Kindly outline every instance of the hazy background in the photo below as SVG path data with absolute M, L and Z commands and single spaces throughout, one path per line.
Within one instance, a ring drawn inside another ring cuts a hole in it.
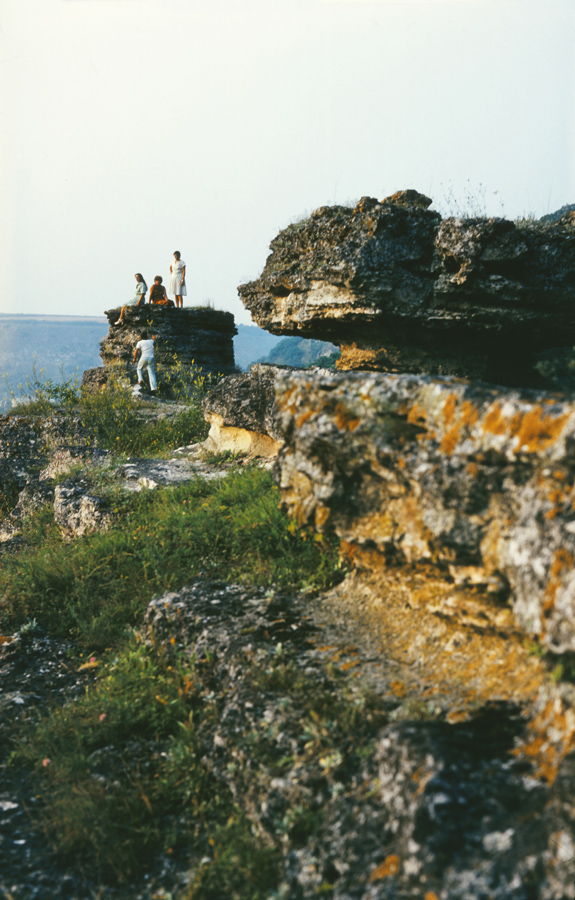
M 173 250 L 179 249 L 188 266 L 188 304 L 211 298 L 217 307 L 232 311 L 239 322 L 251 322 L 236 294 L 236 285 L 259 276 L 276 231 L 318 206 L 355 200 L 366 194 L 380 198 L 410 186 L 434 197 L 436 208 L 445 211 L 445 195 L 484 195 L 487 212 L 515 217 L 528 212 L 539 216 L 575 200 L 574 129 L 574 4 L 573 0 L 195 0 L 0 0 L 2 234 L 0 313 L 98 315 L 133 295 L 135 271 L 167 278 Z

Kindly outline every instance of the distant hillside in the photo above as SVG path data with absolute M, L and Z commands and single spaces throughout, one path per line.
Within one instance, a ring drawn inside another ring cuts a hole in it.
M 35 366 L 37 371 L 57 382 L 75 375 L 81 375 L 85 369 L 103 365 L 99 353 L 99 344 L 109 331 L 106 317 L 89 317 L 0 314 L 0 409 L 9 407 L 11 394 L 20 395 L 19 385 L 23 385 Z M 235 362 L 241 369 L 247 369 L 253 362 L 269 353 L 283 339 L 254 326 L 238 325 L 238 334 L 234 339 Z
M 80 377 L 85 369 L 103 365 L 99 353 L 99 344 L 109 331 L 106 317 L 43 316 L 0 314 L 0 410 L 10 407 L 11 392 L 20 397 L 19 385 L 23 385 L 35 366 L 37 371 L 57 382 L 76 374 Z M 246 371 L 254 361 L 262 360 L 297 366 L 308 366 L 318 354 L 335 350 L 334 346 L 318 341 L 308 341 L 297 338 L 282 339 L 257 327 L 240 324 L 234 342 L 235 361 L 238 367 Z M 285 348 L 272 359 L 275 348 Z M 318 348 L 332 348 L 323 351 Z
M 317 340 L 294 337 L 287 337 L 279 342 L 266 357 L 261 358 L 257 361 L 279 365 L 286 365 L 303 368 L 317 364 L 327 366 L 333 365 L 340 354 L 339 348 L 330 343 Z
M 269 353 L 273 347 L 283 340 L 280 336 L 273 335 L 266 331 L 256 326 L 249 326 L 237 324 L 238 334 L 234 339 L 234 349 L 236 366 L 246 371 L 252 363 Z
M 10 392 L 20 395 L 19 385 L 23 384 L 36 365 L 37 372 L 41 370 L 45 376 L 57 381 L 73 376 L 77 371 L 80 376 L 85 369 L 100 365 L 99 342 L 107 335 L 108 325 L 106 317 L 24 316 L 0 314 L 0 405 L 9 405 Z

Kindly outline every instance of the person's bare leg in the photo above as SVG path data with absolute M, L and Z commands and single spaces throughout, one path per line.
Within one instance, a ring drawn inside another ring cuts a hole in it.
M 113 324 L 118 325 L 122 324 L 125 312 L 126 312 L 126 306 L 122 307 L 119 319 Z
M 177 308 L 183 307 L 183 300 L 181 295 L 175 295 L 175 299 L 176 307 Z

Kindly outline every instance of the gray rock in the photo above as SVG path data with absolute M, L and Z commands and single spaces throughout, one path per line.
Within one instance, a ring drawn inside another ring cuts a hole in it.
M 407 566 L 431 564 L 444 568 L 457 583 L 483 585 L 484 590 L 507 591 L 516 621 L 527 634 L 536 635 L 546 648 L 558 654 L 575 650 L 575 401 L 537 392 L 499 391 L 450 379 L 353 373 L 317 376 L 306 374 L 280 375 L 277 380 L 277 405 L 286 443 L 279 456 L 279 477 L 284 503 L 301 524 L 313 523 L 319 530 L 331 528 L 344 540 L 357 567 L 385 567 L 390 558 Z
M 170 655 L 178 651 L 194 659 L 199 679 L 207 668 L 210 692 L 203 690 L 204 703 L 213 702 L 218 714 L 206 717 L 196 733 L 205 765 L 229 786 L 235 800 L 251 822 L 252 833 L 277 847 L 281 862 L 281 896 L 311 899 L 325 890 L 339 900 L 486 897 L 519 900 L 573 897 L 574 862 L 569 858 L 574 769 L 571 757 L 564 760 L 554 786 L 535 776 L 534 764 L 517 755 L 529 729 L 518 705 L 492 702 L 470 711 L 465 721 L 451 723 L 443 717 L 421 718 L 402 714 L 389 687 L 397 676 L 396 664 L 382 651 L 375 686 L 382 719 L 372 719 L 374 706 L 366 707 L 355 676 L 364 669 L 363 647 L 351 648 L 357 669 L 345 664 L 346 628 L 336 635 L 317 621 L 315 604 L 302 596 L 271 594 L 230 585 L 198 581 L 176 593 L 167 594 L 149 604 L 141 639 Z M 305 692 L 322 699 L 314 720 L 302 703 L 302 685 L 279 677 L 275 689 L 271 671 L 282 672 L 282 661 L 307 677 Z M 324 717 L 355 706 L 364 710 L 348 734 L 335 719 L 327 729 Z M 553 706 L 559 695 L 555 686 L 546 701 Z M 254 664 L 261 675 L 254 681 Z
M 273 333 L 328 340 L 342 347 L 338 368 L 454 375 L 514 386 L 535 386 L 541 377 L 534 367 L 537 352 L 575 344 L 575 286 L 571 275 L 575 264 L 575 231 L 573 217 L 568 215 L 551 224 L 526 222 L 515 223 L 501 219 L 445 219 L 426 208 L 428 198 L 406 192 L 380 201 L 364 197 L 355 208 L 321 207 L 306 221 L 289 226 L 272 241 L 271 251 L 260 279 L 239 287 L 240 296 L 257 324 Z
M 276 424 L 275 395 L 275 380 L 282 367 L 257 364 L 252 366 L 249 373 L 228 376 L 212 389 L 202 403 L 204 417 L 211 427 L 206 447 L 218 452 L 225 451 L 248 453 L 257 456 L 276 456 L 282 439 Z
M 61 529 L 65 536 L 72 538 L 82 536 L 97 531 L 107 530 L 113 520 L 105 502 L 100 498 L 88 493 L 89 488 L 86 480 L 72 480 L 56 485 L 54 492 L 54 519 Z
M 113 326 L 120 312 L 118 308 L 105 311 L 110 325 L 109 335 L 100 343 L 102 361 L 107 374 L 134 382 L 136 367 L 132 361 L 135 345 L 140 340 L 142 330 L 146 329 L 155 336 L 155 358 L 158 371 L 175 372 L 179 365 L 189 369 L 192 363 L 202 369 L 205 374 L 229 374 L 234 371 L 233 337 L 236 333 L 233 315 L 227 312 L 207 308 L 194 308 L 174 309 L 146 305 L 142 307 L 128 308 L 125 317 L 125 325 Z M 96 382 L 100 376 L 93 375 L 89 379 Z

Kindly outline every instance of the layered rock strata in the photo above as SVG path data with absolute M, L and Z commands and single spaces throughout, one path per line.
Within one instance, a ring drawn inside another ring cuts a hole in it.
M 513 386 L 535 386 L 540 376 L 534 368 L 537 354 L 551 348 L 572 346 L 575 341 L 575 223 L 569 214 L 553 223 L 516 223 L 499 218 L 445 219 L 427 208 L 432 201 L 411 190 L 386 199 L 362 198 L 355 208 L 322 207 L 305 221 L 289 226 L 275 238 L 261 278 L 238 288 L 242 301 L 258 325 L 273 333 L 328 340 L 340 346 L 342 355 L 337 368 L 455 375 Z
M 280 483 L 284 502 L 300 524 L 313 524 L 318 530 L 335 529 L 354 568 L 365 573 L 397 567 L 432 566 L 456 586 L 469 587 L 504 607 L 480 614 L 497 628 L 497 615 L 510 605 L 517 625 L 553 653 L 575 652 L 575 401 L 533 392 L 502 391 L 449 379 L 352 373 L 320 376 L 302 373 L 279 376 L 276 383 L 279 420 L 286 444 L 280 455 Z M 459 603 L 451 597 L 445 608 Z
M 105 314 L 110 324 L 109 334 L 100 344 L 103 369 L 89 370 L 84 375 L 83 384 L 90 389 L 99 389 L 106 381 L 110 372 L 133 383 L 136 379 L 135 366 L 132 361 L 135 346 L 141 337 L 142 330 L 146 329 L 155 336 L 155 355 L 157 367 L 161 371 L 172 372 L 175 376 L 179 367 L 189 368 L 194 363 L 206 374 L 231 374 L 234 370 L 233 338 L 236 333 L 233 314 L 226 312 L 207 308 L 166 309 L 149 305 L 127 309 L 125 316 L 125 325 L 114 326 L 120 313 L 120 309 L 107 310 Z
M 254 364 L 249 373 L 229 376 L 212 389 L 202 403 L 204 417 L 211 427 L 205 448 L 219 452 L 245 453 L 252 456 L 269 457 L 276 456 L 282 442 L 282 436 L 276 422 L 275 391 L 275 381 L 279 372 L 292 370 L 287 368 L 262 364 Z

